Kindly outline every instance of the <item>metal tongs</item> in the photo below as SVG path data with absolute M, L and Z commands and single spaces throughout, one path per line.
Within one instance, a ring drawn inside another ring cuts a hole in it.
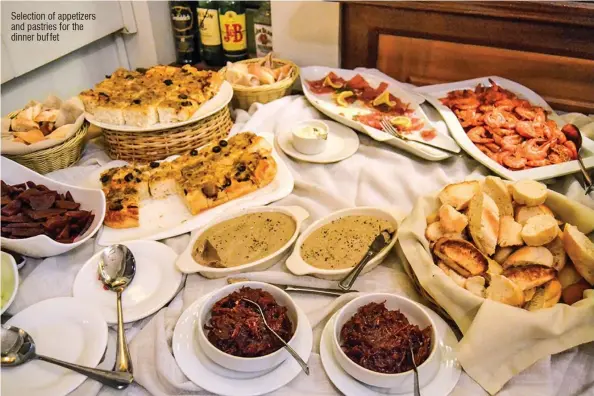
M 391 123 L 388 118 L 384 117 L 380 122 L 384 132 L 385 132 L 392 136 L 405 141 L 415 142 L 423 145 L 431 147 L 438 150 L 457 155 L 461 152 L 456 151 L 440 146 L 435 145 L 427 142 L 415 139 L 412 139 L 400 133 Z

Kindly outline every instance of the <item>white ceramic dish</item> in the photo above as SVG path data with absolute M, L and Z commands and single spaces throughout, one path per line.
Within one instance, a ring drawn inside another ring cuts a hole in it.
M 469 139 L 454 113 L 440 102 L 440 98 L 446 97 L 448 92 L 461 89 L 474 89 L 479 83 L 490 87 L 489 79 L 493 80 L 500 86 L 511 91 L 534 105 L 542 107 L 551 113 L 550 118 L 555 120 L 561 128 L 565 123 L 551 108 L 544 99 L 530 89 L 515 82 L 496 76 L 486 77 L 452 83 L 421 87 L 416 90 L 425 96 L 428 101 L 439 111 L 447 124 L 453 136 L 460 146 L 472 157 L 501 177 L 511 180 L 531 179 L 536 180 L 544 180 L 581 171 L 576 160 L 559 164 L 551 165 L 525 170 L 514 171 L 506 168 L 496 162 L 480 151 L 473 142 Z M 583 146 L 581 152 L 586 169 L 594 167 L 594 141 L 583 135 Z
M 191 124 L 209 116 L 224 108 L 231 100 L 233 96 L 233 90 L 230 84 L 226 81 L 224 81 L 221 86 L 218 93 L 211 99 L 202 105 L 188 120 L 174 123 L 157 123 L 153 125 L 145 127 L 141 127 L 126 125 L 117 125 L 96 121 L 91 113 L 85 113 L 85 118 L 92 124 L 100 128 L 119 131 L 136 132 L 146 132 L 163 130 Z
M 392 294 L 384 293 L 372 293 L 355 298 L 344 306 L 338 313 L 334 321 L 332 340 L 336 360 L 345 371 L 358 380 L 372 386 L 395 389 L 404 392 L 413 392 L 414 374 L 412 370 L 396 374 L 386 374 L 373 371 L 360 366 L 351 360 L 341 348 L 342 341 L 340 335 L 341 329 L 357 312 L 359 308 L 372 302 L 379 303 L 384 302 L 387 309 L 392 311 L 397 310 L 404 314 L 411 324 L 418 325 L 421 330 L 432 325 L 432 344 L 430 354 L 424 362 L 418 365 L 419 383 L 421 388 L 431 382 L 439 370 L 441 358 L 441 352 L 438 346 L 438 337 L 435 324 L 431 318 L 425 311 L 422 306 L 406 298 Z
M 55 241 L 44 235 L 40 235 L 23 239 L 11 239 L 2 237 L 0 240 L 3 247 L 23 255 L 37 258 L 55 256 L 71 250 L 82 244 L 94 235 L 102 225 L 105 214 L 105 198 L 103 192 L 99 190 L 78 187 L 56 182 L 2 156 L 1 160 L 2 180 L 8 184 L 13 185 L 31 181 L 37 184 L 41 184 L 60 193 L 70 191 L 75 201 L 81 204 L 80 209 L 92 211 L 95 217 L 89 229 L 72 243 L 66 244 Z
M 163 243 L 151 241 L 133 241 L 124 243 L 131 251 L 136 261 L 136 273 L 134 279 L 122 294 L 122 304 L 125 323 L 137 321 L 154 313 L 164 306 L 175 296 L 183 280 L 183 276 L 174 265 L 177 255 L 172 249 Z M 80 270 L 75 278 L 73 286 L 73 296 L 80 299 L 97 308 L 102 314 L 108 324 L 117 324 L 116 293 L 104 289 L 102 283 L 97 276 L 97 270 L 102 250 L 88 260 Z
M 314 155 L 322 152 L 327 148 L 329 128 L 327 124 L 320 120 L 313 119 L 301 121 L 291 127 L 292 135 L 292 142 L 295 149 L 299 152 L 306 155 Z M 317 134 L 307 133 L 302 132 L 307 129 L 317 131 Z
M 22 328 L 30 334 L 35 342 L 38 353 L 69 362 L 90 367 L 97 367 L 106 349 L 108 337 L 107 325 L 99 312 L 90 309 L 81 301 L 71 297 L 61 297 L 42 301 L 23 310 L 9 320 L 7 324 Z M 9 396 L 15 395 L 40 396 L 63 396 L 72 391 L 87 378 L 83 375 L 42 361 L 36 360 L 20 366 L 9 368 L 2 368 L 2 394 Z
M 6 303 L 0 307 L 0 314 L 3 314 L 9 307 L 12 303 L 18 291 L 19 279 L 18 269 L 15 260 L 12 255 L 5 252 L 1 252 L 1 266 L 0 275 L 3 281 L 6 278 L 12 277 L 12 282 L 6 282 L 12 289 L 10 296 Z M 0 289 L 2 289 L 4 285 L 0 285 Z
M 366 134 L 375 140 L 383 142 L 428 160 L 437 161 L 449 158 L 451 154 L 414 142 L 404 141 L 377 129 L 365 125 L 352 119 L 352 115 L 370 112 L 359 108 L 345 107 L 338 106 L 329 94 L 314 94 L 305 81 L 318 80 L 324 77 L 331 71 L 347 80 L 360 73 L 373 87 L 377 87 L 381 82 L 387 82 L 390 93 L 411 105 L 414 110 L 414 116 L 423 120 L 427 126 L 436 129 L 437 135 L 431 142 L 458 151 L 460 149 L 448 133 L 447 127 L 441 122 L 441 116 L 435 112 L 429 112 L 419 105 L 424 101 L 420 96 L 410 92 L 394 80 L 385 80 L 371 74 L 350 70 L 316 66 L 301 68 L 302 88 L 305 96 L 313 106 L 330 118 L 358 131 Z M 422 139 L 416 134 L 410 136 L 411 138 Z
M 429 308 L 423 307 L 435 324 L 438 336 L 441 359 L 439 369 L 432 381 L 420 389 L 422 395 L 435 396 L 448 395 L 455 386 L 459 379 L 461 371 L 455 352 L 458 342 L 454 333 L 449 327 L 445 321 Z M 321 361 L 326 373 L 334 385 L 346 396 L 376 396 L 382 394 L 393 394 L 401 396 L 414 396 L 412 392 L 403 392 L 397 389 L 373 387 L 358 381 L 342 369 L 334 353 L 334 345 L 332 340 L 335 322 L 338 312 L 327 323 L 322 334 L 320 346 Z
M 370 207 L 357 207 L 340 210 L 332 213 L 311 224 L 300 236 L 296 241 L 294 250 L 287 260 L 286 264 L 289 270 L 296 275 L 311 275 L 325 279 L 336 280 L 341 279 L 349 273 L 352 268 L 348 268 L 332 270 L 322 269 L 313 266 L 304 261 L 301 256 L 301 246 L 310 234 L 319 228 L 333 221 L 346 216 L 363 215 L 371 216 L 384 219 L 390 222 L 396 231 L 392 237 L 390 243 L 365 266 L 361 274 L 368 272 L 381 263 L 395 244 L 397 237 L 400 214 L 388 208 Z
M 224 298 L 230 294 L 244 287 L 249 287 L 255 289 L 261 289 L 271 294 L 279 305 L 287 308 L 287 314 L 293 325 L 294 332 L 293 337 L 287 342 L 291 347 L 295 346 L 297 330 L 299 322 L 296 304 L 288 294 L 279 288 L 268 283 L 249 281 L 231 284 L 226 286 L 209 295 L 201 307 L 198 313 L 198 319 L 196 333 L 200 347 L 209 358 L 221 366 L 234 371 L 245 372 L 261 372 L 273 369 L 285 360 L 290 357 L 289 353 L 283 348 L 265 356 L 249 358 L 233 356 L 222 351 L 215 347 L 208 339 L 204 329 L 210 319 L 212 306 L 218 301 Z
M 176 265 L 179 270 L 184 273 L 199 273 L 208 278 L 217 278 L 248 271 L 259 271 L 267 269 L 281 260 L 286 256 L 289 250 L 296 240 L 301 228 L 302 222 L 309 217 L 309 213 L 304 209 L 298 206 L 262 206 L 245 209 L 220 216 L 202 227 L 198 232 L 193 235 L 189 244 L 176 261 Z M 218 223 L 240 216 L 250 213 L 257 213 L 260 212 L 279 212 L 291 216 L 295 222 L 296 228 L 294 233 L 288 242 L 277 251 L 261 259 L 235 267 L 227 268 L 214 268 L 203 265 L 195 261 L 192 255 L 195 243 L 202 233 Z
M 192 216 L 179 196 L 173 195 L 163 199 L 148 199 L 141 202 L 140 211 L 140 227 L 125 229 L 116 229 L 104 226 L 98 236 L 98 244 L 106 246 L 127 241 L 140 239 L 151 240 L 159 240 L 183 234 L 202 227 L 221 215 L 233 210 L 243 209 L 255 206 L 262 206 L 283 198 L 292 192 L 294 184 L 294 178 L 285 163 L 273 149 L 272 155 L 277 164 L 277 173 L 273 181 L 268 185 L 242 197 L 233 200 L 194 216 Z M 121 161 L 117 161 L 99 169 L 91 174 L 87 183 L 90 187 L 100 189 L 99 179 L 100 173 L 111 167 L 126 165 Z M 264 136 L 269 142 L 273 142 L 273 136 Z M 172 156 L 165 160 L 172 160 L 178 156 Z
M 174 330 L 172 341 L 172 348 L 176 361 L 184 374 L 194 383 L 209 392 L 226 396 L 253 396 L 265 394 L 272 392 L 287 384 L 302 372 L 301 367 L 292 357 L 287 359 L 274 369 L 266 373 L 245 373 L 229 370 L 215 363 L 205 355 L 196 338 L 198 315 L 201 306 L 208 296 L 206 296 L 191 305 L 180 317 Z M 298 324 L 294 348 L 304 360 L 308 361 L 313 344 L 313 333 L 306 314 L 297 306 Z
M 279 123 L 275 141 L 278 147 L 288 155 L 298 160 L 314 163 L 332 163 L 344 160 L 356 153 L 359 147 L 359 139 L 356 133 L 351 129 L 337 122 L 324 120 L 324 123 L 329 127 L 329 131 L 327 143 L 325 150 L 316 155 L 307 155 L 296 150 L 293 144 L 293 137 L 291 131 L 292 126 L 287 126 Z

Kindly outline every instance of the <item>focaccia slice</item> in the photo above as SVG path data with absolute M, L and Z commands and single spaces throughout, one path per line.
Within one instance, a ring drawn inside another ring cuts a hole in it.
M 107 208 L 104 220 L 104 224 L 112 228 L 131 228 L 139 226 L 139 200 L 138 191 L 132 187 L 128 187 L 123 189 L 114 189 L 109 191 L 106 197 L 107 204 Z

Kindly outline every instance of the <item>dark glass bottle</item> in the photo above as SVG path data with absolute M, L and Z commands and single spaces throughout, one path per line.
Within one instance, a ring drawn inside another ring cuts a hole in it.
M 219 4 L 219 15 L 222 44 L 225 56 L 227 60 L 233 62 L 246 59 L 248 58 L 247 48 L 246 21 L 245 6 L 239 1 L 221 1 Z
M 225 58 L 221 41 L 221 32 L 219 22 L 218 3 L 211 0 L 206 1 L 199 1 L 197 11 L 199 31 L 200 31 L 200 40 L 202 47 L 202 58 L 208 66 L 223 66 L 225 63 Z
M 169 1 L 174 37 L 175 41 L 177 64 L 195 64 L 200 62 L 199 48 L 197 46 L 197 31 L 196 19 L 192 2 L 188 1 Z

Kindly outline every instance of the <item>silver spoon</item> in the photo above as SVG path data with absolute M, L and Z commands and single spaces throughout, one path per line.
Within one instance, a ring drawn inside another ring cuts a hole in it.
M 413 364 L 414 376 L 414 396 L 421 396 L 420 393 L 419 380 L 419 376 L 416 363 L 414 357 L 414 353 L 412 347 L 413 346 L 409 344 L 409 346 L 411 354 L 411 359 Z
M 22 329 L 12 326 L 3 325 L 1 332 L 1 367 L 15 367 L 35 359 L 51 363 L 74 371 L 84 375 L 101 383 L 116 389 L 126 389 L 133 381 L 133 377 L 131 373 L 123 372 L 115 372 L 92 368 L 66 362 L 49 357 L 37 354 L 35 344 L 31 336 Z
M 307 364 L 291 346 L 270 327 L 266 321 L 264 313 L 258 303 L 255 302 L 246 298 L 242 298 L 242 300 L 256 306 L 261 316 L 266 327 L 278 340 L 282 342 L 284 346 L 291 355 L 299 364 L 306 375 L 309 375 L 309 368 Z
M 109 247 L 104 250 L 99 260 L 98 271 L 99 276 L 103 283 L 108 289 L 117 293 L 117 313 L 118 317 L 117 340 L 116 362 L 115 367 L 116 371 L 133 373 L 133 369 L 129 351 L 125 336 L 121 297 L 123 290 L 128 286 L 135 276 L 136 269 L 136 265 L 134 257 L 132 253 L 126 246 L 118 244 Z
M 565 135 L 567 139 L 575 144 L 577 152 L 577 159 L 582 173 L 584 178 L 585 188 L 586 194 L 589 194 L 594 188 L 593 182 L 583 161 L 580 152 L 582 145 L 583 141 L 580 130 L 575 125 L 571 124 L 567 124 L 562 127 L 562 131 Z
M 390 243 L 393 234 L 387 231 L 388 230 L 384 230 L 378 234 L 370 246 L 368 251 L 361 261 L 352 269 L 346 277 L 339 282 L 339 287 L 343 290 L 350 290 L 360 273 L 368 262 L 374 257 L 386 246 Z

